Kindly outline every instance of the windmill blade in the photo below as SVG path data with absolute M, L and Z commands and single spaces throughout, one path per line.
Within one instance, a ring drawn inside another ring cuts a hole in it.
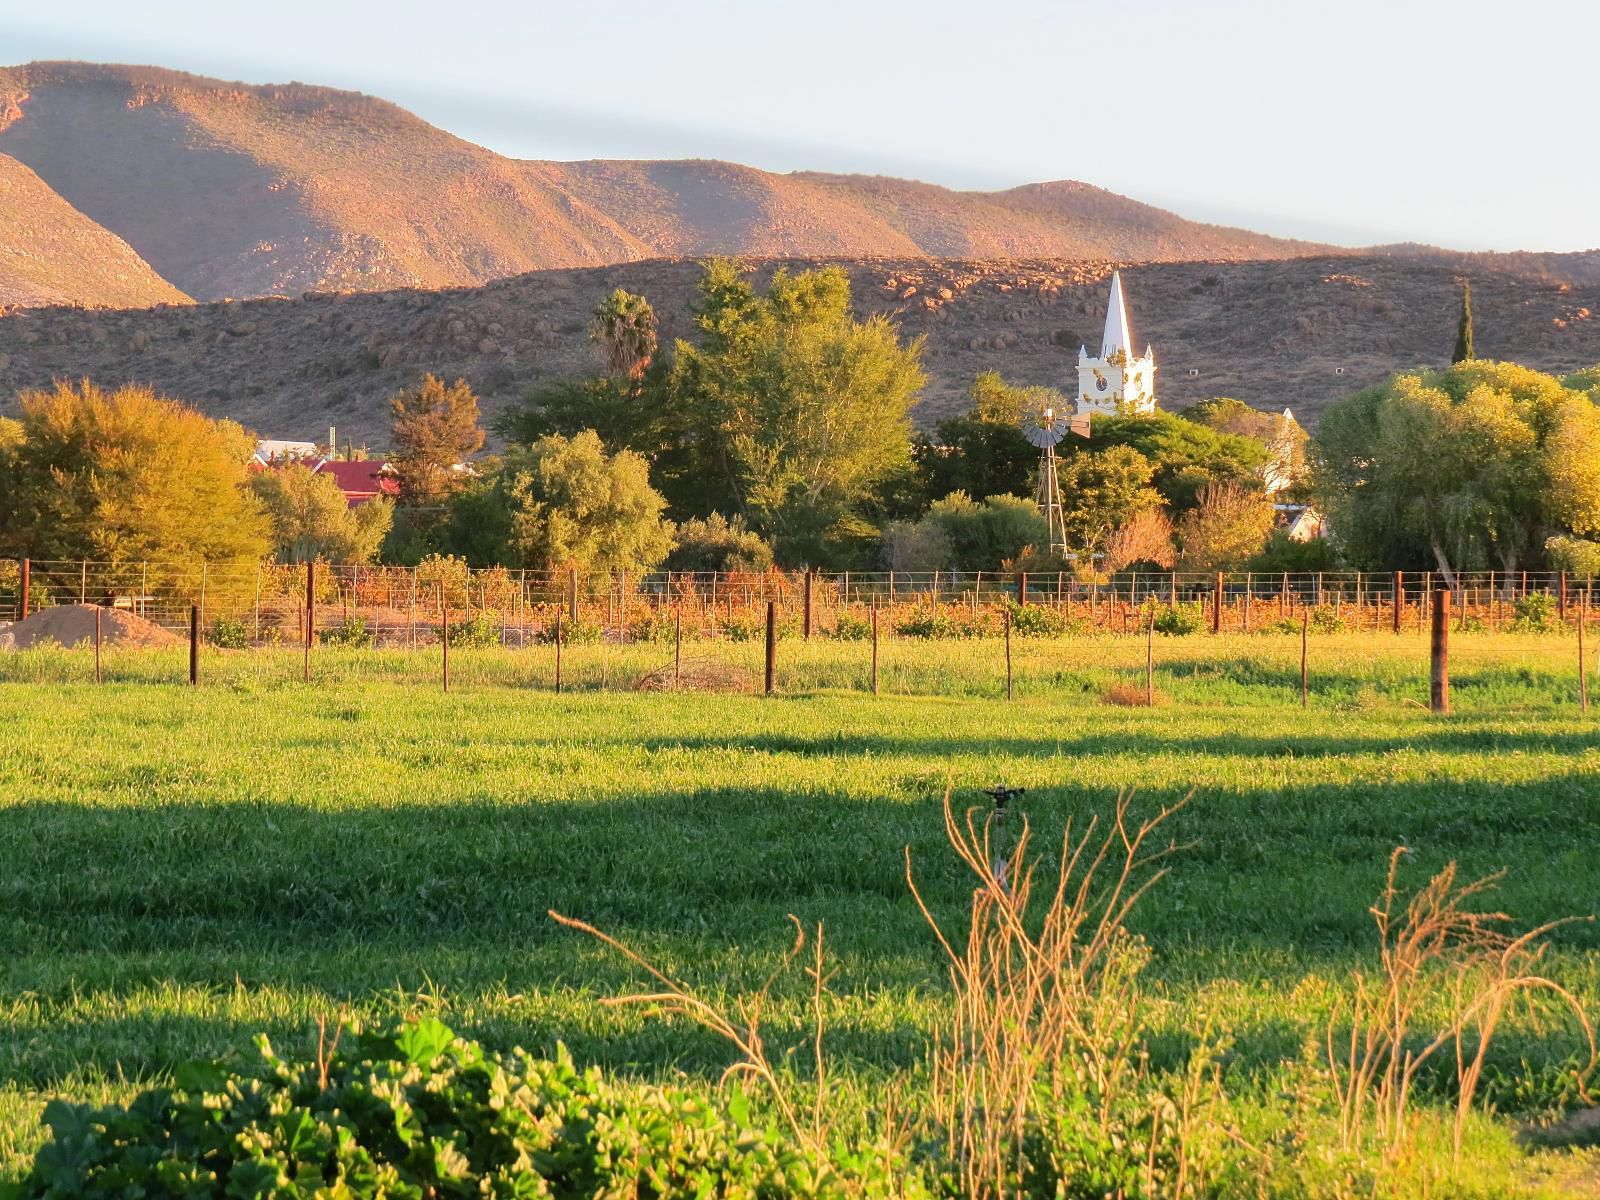
M 1046 448 L 1056 445 L 1065 435 L 1066 429 L 1062 427 L 1046 426 L 1036 424 L 1030 421 L 1023 424 L 1022 431 L 1027 440 L 1033 445 L 1040 448 Z

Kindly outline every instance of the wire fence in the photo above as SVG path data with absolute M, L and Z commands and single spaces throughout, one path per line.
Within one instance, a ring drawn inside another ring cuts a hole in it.
M 1006 609 L 1030 608 L 1034 618 L 1080 632 L 1138 633 L 1156 608 L 1166 606 L 1218 633 L 1291 627 L 1308 610 L 1327 628 L 1422 631 L 1427 598 L 1438 585 L 1452 587 L 1458 628 L 1493 632 L 1526 625 L 1530 606 L 1562 623 L 1593 612 L 1593 581 L 1550 572 L 1390 573 L 1133 573 L 1087 581 L 1065 572 L 660 572 L 634 576 L 471 568 L 451 560 L 416 567 L 322 564 L 172 563 L 0 560 L 0 622 L 64 603 L 121 609 L 172 631 L 186 630 L 194 607 L 206 636 L 236 644 L 278 644 L 325 636 L 377 647 L 436 643 L 443 630 L 468 626 L 473 638 L 514 646 L 552 637 L 558 612 L 575 636 L 620 641 L 647 638 L 662 620 L 684 620 L 696 635 L 746 636 L 769 600 L 807 635 L 857 631 L 871 609 L 880 609 L 886 631 L 928 636 L 998 635 Z

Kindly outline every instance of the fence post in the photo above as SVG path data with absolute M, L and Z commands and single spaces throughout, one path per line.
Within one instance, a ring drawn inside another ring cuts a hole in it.
M 1152 611 L 1147 624 L 1146 683 L 1146 701 L 1147 707 L 1153 707 L 1155 694 L 1153 678 L 1154 616 Z
M 1025 606 L 1027 602 L 1027 596 L 1028 574 L 1025 570 L 1017 573 L 1017 601 L 1019 606 Z
M 555 693 L 559 695 L 562 691 L 563 682 L 562 673 L 563 638 L 562 623 L 562 613 L 558 606 L 555 615 L 555 626 L 554 630 L 555 648 Z
M 676 608 L 675 623 L 673 682 L 675 691 L 679 689 L 681 677 L 682 612 L 681 602 Z
M 1568 573 L 1564 570 L 1558 573 L 1558 619 L 1564 623 L 1567 617 L 1568 599 Z
M 260 612 L 261 574 L 262 568 L 259 559 L 256 564 L 253 609 L 253 617 L 254 631 L 253 640 L 259 642 L 260 638 Z
M 1246 589 L 1243 606 L 1243 624 L 1244 632 L 1248 633 L 1251 629 L 1251 612 L 1253 596 L 1253 572 L 1246 572 Z
M 776 601 L 768 599 L 766 609 L 765 667 L 764 690 L 766 695 L 771 696 L 775 689 L 776 625 Z
M 103 608 L 97 605 L 95 611 L 94 647 L 95 659 L 95 680 L 98 685 L 103 682 L 101 661 L 102 639 L 102 620 Z M 1582 640 L 1580 627 L 1580 663 L 1582 659 Z
M 871 693 L 876 697 L 879 693 L 879 618 L 877 602 L 874 597 L 871 607 Z
M 199 606 L 190 605 L 189 653 L 189 682 L 191 686 L 197 685 L 198 679 Z
M 1404 602 L 1404 579 L 1402 571 L 1395 571 L 1393 582 L 1393 603 L 1392 626 L 1393 633 L 1397 634 L 1401 633 L 1402 613 Z
M 1215 636 L 1221 632 L 1224 597 L 1224 572 L 1218 571 L 1215 576 L 1213 608 L 1212 632 Z
M 1585 623 L 1587 615 L 1587 594 L 1583 592 L 1580 596 L 1577 630 L 1580 710 L 1586 714 L 1589 706 L 1588 681 L 1585 641 Z
M 1302 708 L 1308 707 L 1308 644 L 1309 612 L 1302 609 L 1302 632 L 1300 666 L 1300 680 Z
M 442 668 L 442 686 L 445 693 L 449 692 L 449 661 L 450 629 L 448 619 L 448 612 L 445 596 L 445 587 L 441 583 L 440 594 Z
M 1448 651 L 1451 592 L 1446 588 L 1438 588 L 1433 591 L 1430 693 L 1430 708 L 1434 713 L 1448 714 L 1450 710 L 1449 675 L 1449 656 Z
M 87 577 L 87 560 L 81 560 L 80 567 L 80 597 L 79 604 L 81 606 L 86 604 Z
M 1009 608 L 1004 611 L 1004 634 L 1006 677 L 1006 697 L 1009 702 L 1013 697 L 1012 625 L 1011 612 Z M 1025 581 L 1025 572 L 1021 578 Z
M 304 645 L 303 682 L 310 683 L 310 664 L 315 624 L 314 614 L 315 606 L 314 583 L 314 560 L 309 560 L 306 564 L 305 640 Z
M 811 639 L 813 628 L 813 585 L 814 573 L 808 567 L 804 577 L 803 608 L 803 637 L 807 642 Z
M 568 591 L 568 616 L 571 623 L 576 625 L 579 619 L 578 608 L 579 604 L 577 574 L 576 568 L 569 568 Z
M 20 603 L 19 622 L 26 619 L 29 614 L 31 571 L 31 560 L 24 557 L 21 562 L 20 573 Z

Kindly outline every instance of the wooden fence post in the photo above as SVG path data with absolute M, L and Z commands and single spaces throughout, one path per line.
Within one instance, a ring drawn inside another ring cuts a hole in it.
M 1009 608 L 1004 611 L 1004 635 L 1006 678 L 1006 697 L 1009 702 L 1013 697 L 1012 625 L 1011 612 Z M 1019 581 L 1025 587 L 1025 572 Z
M 1568 601 L 1568 573 L 1564 570 L 1558 574 L 1558 619 L 1564 623 L 1567 617 Z
M 197 605 L 190 606 L 189 655 L 189 682 L 192 687 L 198 684 L 199 609 Z
M 1308 681 L 1308 645 L 1309 613 L 1302 609 L 1302 631 L 1300 665 L 1300 681 L 1302 708 L 1308 707 L 1309 700 Z
M 1433 591 L 1430 691 L 1430 708 L 1434 713 L 1448 714 L 1450 710 L 1449 675 L 1449 655 L 1448 651 L 1451 592 L 1446 588 L 1438 588 Z
M 775 689 L 776 625 L 776 601 L 768 599 L 767 603 L 766 616 L 765 661 L 764 694 L 769 696 L 773 694 Z
M 18 618 L 19 622 L 29 616 L 31 576 L 31 561 L 28 557 L 21 560 L 20 575 L 20 610 Z
M 1224 598 L 1224 574 L 1219 570 L 1215 576 L 1213 607 L 1212 632 L 1215 635 L 1221 633 Z
M 310 664 L 315 625 L 314 560 L 306 562 L 305 632 L 303 671 L 303 681 L 309 684 L 311 673 Z
M 1587 592 L 1580 595 L 1577 630 L 1580 710 L 1586 714 L 1589 706 L 1588 681 L 1585 641 L 1585 625 L 1587 614 Z
M 568 616 L 570 623 L 576 625 L 579 619 L 578 606 L 579 608 L 577 573 L 576 568 L 570 568 L 569 572 L 568 587 Z
M 807 642 L 811 639 L 813 628 L 813 587 L 814 573 L 808 568 L 804 577 L 803 606 L 803 637 Z
M 94 647 L 95 659 L 95 680 L 97 684 L 103 683 L 101 658 L 102 642 L 102 620 L 103 608 L 97 605 L 95 611 Z M 1580 631 L 1580 662 L 1582 657 L 1581 640 L 1581 628 Z
M 555 694 L 561 694 L 563 685 L 562 670 L 563 637 L 562 624 L 562 613 L 558 606 L 555 615 L 555 626 L 554 630 L 555 646 Z
M 1020 571 L 1017 575 L 1017 602 L 1019 606 L 1025 606 L 1027 602 L 1028 572 L 1024 571 Z
M 876 697 L 879 693 L 879 612 L 875 596 L 871 606 L 871 693 Z
M 1155 618 L 1153 611 L 1147 623 L 1146 686 L 1146 705 L 1153 708 L 1155 701 L 1155 693 L 1153 675 L 1154 622 Z
M 1404 605 L 1404 572 L 1395 570 L 1393 582 L 1393 600 L 1392 631 L 1396 634 L 1401 633 L 1402 613 Z
M 442 663 L 442 677 L 443 691 L 448 694 L 449 688 L 449 663 L 450 629 L 444 588 L 441 584 L 440 597 L 441 631 Z

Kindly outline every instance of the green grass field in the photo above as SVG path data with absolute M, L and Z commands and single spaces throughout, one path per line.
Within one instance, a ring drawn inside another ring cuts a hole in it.
M 1141 640 L 1090 638 L 1018 643 L 1016 699 L 1007 704 L 998 644 L 887 645 L 879 698 L 867 694 L 864 645 L 784 643 L 778 696 L 632 693 L 623 686 L 670 657 L 670 647 L 571 647 L 564 667 L 570 692 L 550 694 L 551 649 L 457 653 L 450 694 L 440 691 L 434 653 L 318 651 L 308 688 L 296 652 L 205 653 L 202 688 L 181 687 L 179 651 L 110 654 L 102 687 L 84 650 L 0 658 L 0 1179 L 20 1174 L 39 1139 L 38 1110 L 49 1096 L 122 1097 L 186 1059 L 240 1047 L 258 1029 L 302 1051 L 317 1015 L 435 1013 L 492 1047 L 569 1045 L 577 1059 L 638 1076 L 716 1079 L 730 1052 L 705 1032 L 597 1002 L 640 981 L 613 953 L 547 919 L 551 908 L 606 928 L 715 996 L 749 991 L 776 966 L 791 937 L 786 913 L 824 926 L 834 965 L 826 1041 L 835 1066 L 870 1090 L 912 1070 L 947 1003 L 944 962 L 904 883 L 904 848 L 935 911 L 958 926 L 972 886 L 945 846 L 940 805 L 947 786 L 967 805 L 997 781 L 1029 789 L 1020 806 L 1049 850 L 1064 823 L 1106 813 L 1118 789 L 1137 789 L 1140 812 L 1193 795 L 1168 832 L 1188 844 L 1130 922 L 1149 941 L 1159 1017 L 1149 1043 L 1155 1067 L 1178 1066 L 1202 1022 L 1228 1032 L 1227 1088 L 1244 1103 L 1268 1107 L 1375 949 L 1370 906 L 1394 846 L 1410 847 L 1403 878 L 1415 886 L 1452 859 L 1468 874 L 1508 871 L 1493 901 L 1524 925 L 1600 910 L 1600 724 L 1576 706 L 1576 652 L 1565 637 L 1457 638 L 1454 716 L 1426 713 L 1425 641 L 1412 635 L 1338 635 L 1312 640 L 1312 703 L 1300 708 L 1298 638 L 1159 639 L 1157 708 L 1111 706 L 1101 696 L 1113 682 L 1143 682 Z M 1568 1150 L 1523 1153 L 1511 1142 L 1511 1121 L 1546 1116 L 1575 1103 L 1570 1069 L 1584 1058 L 1574 1028 L 1514 1009 L 1494 1049 L 1487 1094 L 1506 1116 L 1482 1128 L 1458 1194 L 1579 1194 L 1600 1176 Z M 1600 925 L 1562 927 L 1543 968 L 1600 1017 Z M 769 1020 L 774 1042 L 800 1043 L 807 1018 L 805 981 L 785 978 Z M 759 646 L 713 651 L 758 673 Z

